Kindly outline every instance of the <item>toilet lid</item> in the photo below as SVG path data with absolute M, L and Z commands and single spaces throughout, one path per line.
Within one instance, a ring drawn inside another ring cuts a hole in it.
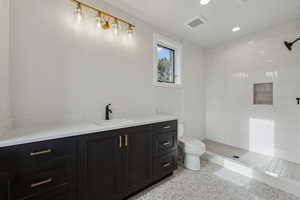
M 192 146 L 196 146 L 205 147 L 205 144 L 201 141 L 197 139 L 194 138 L 184 137 L 180 139 L 182 140 L 181 141 L 187 145 Z

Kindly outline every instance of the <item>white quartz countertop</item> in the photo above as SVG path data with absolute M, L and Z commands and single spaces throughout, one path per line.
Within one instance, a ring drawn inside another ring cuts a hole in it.
M 172 116 L 168 116 L 159 115 L 155 116 L 128 119 L 125 123 L 106 123 L 98 125 L 97 123 L 91 122 L 82 122 L 63 124 L 48 127 L 30 128 L 15 128 L 8 131 L 0 136 L 0 147 L 6 147 L 16 145 L 49 140 L 68 137 L 88 134 L 93 133 L 106 131 L 119 129 L 150 124 L 162 122 L 167 121 L 176 120 L 179 118 Z

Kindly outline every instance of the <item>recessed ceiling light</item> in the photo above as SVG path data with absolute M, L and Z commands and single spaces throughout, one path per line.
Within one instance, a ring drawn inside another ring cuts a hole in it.
M 200 4 L 204 5 L 208 5 L 206 4 L 210 3 L 210 0 L 200 0 Z
M 231 30 L 234 32 L 240 31 L 242 29 L 239 27 L 235 27 Z

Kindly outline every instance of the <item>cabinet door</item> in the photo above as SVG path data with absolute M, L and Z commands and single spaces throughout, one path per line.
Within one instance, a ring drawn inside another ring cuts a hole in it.
M 72 194 L 75 191 L 70 191 L 67 187 L 63 186 L 60 187 L 54 190 L 51 190 L 47 192 L 37 195 L 27 198 L 25 199 L 28 200 L 73 200 L 75 199 Z M 24 200 L 24 198 L 21 199 Z
M 125 134 L 126 162 L 125 182 L 124 186 L 125 196 L 130 195 L 147 186 L 152 182 L 152 136 L 151 129 L 148 125 L 148 127 L 140 127 L 127 129 Z
M 8 174 L 2 173 L 0 171 L 0 199 L 3 200 L 10 200 L 10 191 L 9 178 Z
M 79 200 L 98 200 L 102 199 L 109 200 L 115 200 L 120 199 L 121 193 L 121 173 L 120 171 L 122 167 L 121 162 L 121 157 L 120 138 L 118 135 L 103 133 L 99 133 L 97 134 L 89 135 L 79 138 L 79 189 Z

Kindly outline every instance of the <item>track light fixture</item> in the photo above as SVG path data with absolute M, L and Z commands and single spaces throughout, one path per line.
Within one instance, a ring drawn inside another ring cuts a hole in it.
M 86 4 L 81 2 L 77 0 L 70 0 L 76 4 L 75 11 L 75 16 L 79 22 L 80 21 L 81 21 L 83 17 L 83 8 L 89 9 L 95 11 L 96 13 L 96 24 L 98 28 L 101 28 L 105 30 L 109 30 L 111 27 L 113 32 L 117 36 L 120 31 L 121 27 L 120 23 L 122 23 L 128 26 L 127 32 L 129 37 L 131 38 L 133 36 L 134 32 L 135 25 L 132 24 L 122 19 L 116 17 L 108 13 L 102 11 Z

